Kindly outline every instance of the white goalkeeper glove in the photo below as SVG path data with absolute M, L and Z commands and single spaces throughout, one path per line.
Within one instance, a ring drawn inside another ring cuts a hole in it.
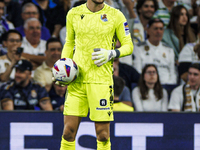
M 99 67 L 111 60 L 111 59 L 116 57 L 117 55 L 116 51 L 114 50 L 106 50 L 102 48 L 95 48 L 93 53 L 92 54 L 92 60 L 96 60 L 93 62 Z

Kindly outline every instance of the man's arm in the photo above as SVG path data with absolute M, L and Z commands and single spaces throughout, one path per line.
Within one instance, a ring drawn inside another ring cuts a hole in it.
M 33 62 L 39 64 L 37 65 L 41 65 L 43 61 L 47 60 L 46 59 L 46 56 L 41 56 L 35 55 L 24 53 L 22 53 L 22 56 L 28 59 Z
M 131 35 L 129 31 L 129 27 L 126 19 L 123 14 L 119 11 L 119 13 L 117 13 L 116 28 L 116 34 L 118 39 L 121 44 L 121 47 L 119 48 L 118 49 L 120 53 L 119 57 L 123 57 L 129 55 L 131 55 L 133 51 L 133 47 L 134 47 L 132 42 Z
M 71 58 L 72 60 L 73 56 L 73 52 L 75 44 L 75 31 L 74 31 L 72 23 L 73 19 L 73 15 L 70 10 L 67 15 L 66 32 L 67 30 L 66 35 L 66 41 L 63 48 L 61 56 L 61 58 Z
M 14 54 L 14 56 L 12 60 L 11 59 L 11 64 L 7 67 L 5 72 L 0 74 L 0 80 L 1 82 L 5 82 L 9 80 L 10 79 L 10 75 L 12 71 L 14 66 L 16 63 L 16 62 L 20 60 L 20 55 L 18 55 Z
M 1 100 L 1 104 L 2 110 L 14 110 L 14 105 L 12 100 L 8 98 L 5 98 Z
M 136 18 L 137 17 L 134 11 L 134 7 L 135 3 L 136 0 L 132 1 L 133 0 L 122 0 L 126 7 L 129 13 L 129 18 L 131 19 L 132 18 Z
M 46 99 L 41 99 L 39 102 L 39 104 L 42 109 L 42 110 L 51 111 L 53 110 L 52 103 L 51 105 L 51 100 L 48 98 L 44 98 Z

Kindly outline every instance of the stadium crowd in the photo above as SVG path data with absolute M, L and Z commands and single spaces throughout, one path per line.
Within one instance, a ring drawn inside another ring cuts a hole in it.
M 129 25 L 129 29 L 134 45 L 134 50 L 132 54 L 123 58 L 116 58 L 113 63 L 114 89 L 114 111 L 179 111 L 196 112 L 200 111 L 200 12 L 200 4 L 198 0 L 105 0 L 105 3 L 120 10 L 125 16 Z M 46 110 L 63 111 L 63 106 L 65 99 L 67 86 L 63 87 L 55 84 L 52 80 L 52 74 L 51 69 L 56 61 L 60 58 L 66 35 L 66 16 L 68 12 L 72 7 L 76 7 L 87 2 L 84 0 L 0 0 L 0 110 Z M 116 42 L 116 48 L 120 47 L 120 43 Z

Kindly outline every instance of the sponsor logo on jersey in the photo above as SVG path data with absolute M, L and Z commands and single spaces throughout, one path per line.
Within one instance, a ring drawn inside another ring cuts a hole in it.
M 107 104 L 107 100 L 105 99 L 101 99 L 100 102 L 100 106 L 106 106 Z
M 110 108 L 109 107 L 103 108 L 101 108 L 97 107 L 96 110 L 110 110 Z
M 104 14 L 102 15 L 101 16 L 101 20 L 105 22 L 108 21 L 107 16 L 108 15 Z
M 129 27 L 127 22 L 124 22 L 124 25 L 125 35 L 128 35 L 129 33 Z
M 166 54 L 164 52 L 162 56 L 164 57 L 162 58 L 166 58 Z

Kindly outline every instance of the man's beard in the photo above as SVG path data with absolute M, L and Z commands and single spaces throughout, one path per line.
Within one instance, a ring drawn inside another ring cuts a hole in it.
M 21 87 L 22 87 L 22 86 L 25 82 L 25 80 L 21 80 L 23 81 L 17 82 L 15 81 L 16 86 Z
M 145 19 L 150 20 L 153 16 L 153 12 L 151 16 L 150 16 L 143 14 L 143 16 Z

